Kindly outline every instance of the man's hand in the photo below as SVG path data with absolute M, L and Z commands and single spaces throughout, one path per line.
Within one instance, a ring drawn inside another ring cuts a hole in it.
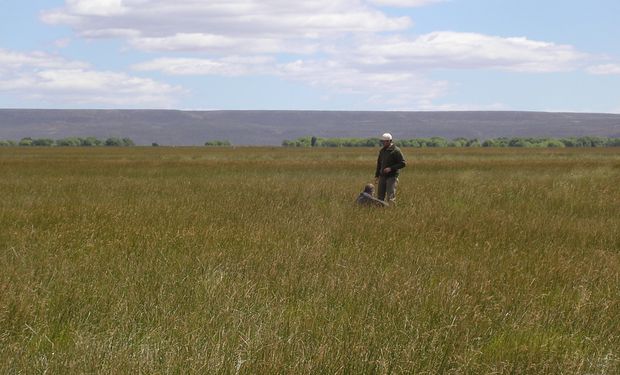
M 388 174 L 393 170 L 389 167 L 387 167 L 383 170 L 383 174 L 387 175 Z

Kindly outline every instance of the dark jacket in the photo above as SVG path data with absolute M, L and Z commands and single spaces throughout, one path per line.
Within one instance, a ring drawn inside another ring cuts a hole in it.
M 384 147 L 380 150 L 377 162 L 377 166 L 375 174 L 375 177 L 381 177 L 379 176 L 390 177 L 399 177 L 399 170 L 406 166 L 406 162 L 400 149 L 396 145 L 392 144 L 390 146 Z M 383 174 L 383 170 L 388 167 L 392 169 L 392 170 L 389 174 L 385 175 Z

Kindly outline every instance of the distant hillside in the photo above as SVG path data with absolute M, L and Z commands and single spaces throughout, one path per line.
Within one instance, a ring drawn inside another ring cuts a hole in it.
M 201 145 L 210 140 L 228 140 L 235 145 L 280 145 L 283 140 L 309 135 L 320 137 L 373 137 L 389 130 L 397 139 L 438 136 L 450 139 L 459 137 L 484 139 L 500 137 L 550 137 L 593 136 L 620 137 L 620 114 L 555 113 L 537 112 L 482 111 L 460 112 L 384 112 L 342 111 L 188 111 L 166 110 L 52 110 L 0 109 L 0 139 L 18 140 L 24 137 L 60 139 L 71 136 L 104 138 L 111 137 L 129 137 L 139 145 L 149 145 L 154 142 L 164 145 Z

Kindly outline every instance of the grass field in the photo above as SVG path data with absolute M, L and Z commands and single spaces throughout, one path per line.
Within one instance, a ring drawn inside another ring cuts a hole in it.
M 352 202 L 374 173 L 376 149 L 190 148 L 0 148 L 0 374 L 64 374 L 309 373 L 358 374 L 379 373 L 456 374 L 620 374 L 620 149 L 471 149 L 404 149 L 409 165 L 401 175 L 397 206 L 386 210 L 357 208 Z

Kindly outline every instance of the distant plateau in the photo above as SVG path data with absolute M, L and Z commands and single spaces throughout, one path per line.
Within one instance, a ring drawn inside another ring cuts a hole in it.
M 207 141 L 227 140 L 236 145 L 280 145 L 284 139 L 291 140 L 302 136 L 363 138 L 376 137 L 385 132 L 391 132 L 396 139 L 404 139 L 436 136 L 451 139 L 459 137 L 483 139 L 502 137 L 578 137 L 583 136 L 620 137 L 620 114 L 527 112 L 515 111 L 396 112 L 354 111 L 280 111 L 276 110 L 224 111 L 138 110 L 59 110 L 37 109 L 0 109 L 0 140 L 19 140 L 25 137 L 59 139 L 67 137 L 129 137 L 138 145 L 150 145 L 154 143 L 179 146 L 202 145 Z

